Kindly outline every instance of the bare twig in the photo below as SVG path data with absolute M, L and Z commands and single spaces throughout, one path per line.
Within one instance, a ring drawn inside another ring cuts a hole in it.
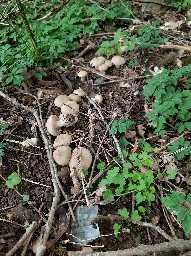
M 6 256 L 10 256 L 15 255 L 16 251 L 21 247 L 26 239 L 34 232 L 37 227 L 37 223 L 34 221 L 26 228 L 26 232 L 25 233 L 21 238 L 11 250 L 7 253 L 6 252 Z
M 187 46 L 175 45 L 160 45 L 160 48 L 167 49 L 169 49 L 182 50 L 186 51 L 191 52 L 191 46 Z
M 89 51 L 92 49 L 94 49 L 95 45 L 95 43 L 91 42 L 90 43 L 90 44 L 85 47 L 87 48 L 83 49 L 82 53 L 81 51 L 77 57 L 78 58 L 82 57 L 84 55 Z

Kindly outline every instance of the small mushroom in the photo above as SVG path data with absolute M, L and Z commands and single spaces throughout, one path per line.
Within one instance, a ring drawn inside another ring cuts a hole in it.
M 104 63 L 102 64 L 98 67 L 98 69 L 99 71 L 104 73 L 108 68 L 108 66 Z
M 79 88 L 75 90 L 74 89 L 73 94 L 79 95 L 81 97 L 85 96 L 87 94 L 80 88 Z
M 77 77 L 80 77 L 82 82 L 86 81 L 85 80 L 85 77 L 89 74 L 85 71 L 84 70 L 80 70 L 77 75 L 79 76 Z
M 54 100 L 54 104 L 56 107 L 60 107 L 61 108 L 63 104 L 67 103 L 70 99 L 69 98 L 67 95 L 60 95 Z
M 103 102 L 103 98 L 102 95 L 97 94 L 92 98 L 90 99 L 93 100 L 93 101 L 99 103 L 97 104 L 101 104 Z
M 111 60 L 111 61 L 116 67 L 117 68 L 118 68 L 125 63 L 125 59 L 123 57 L 119 56 L 114 56 Z
M 110 67 L 114 64 L 109 60 L 105 60 L 104 64 L 108 66 L 109 67 Z
M 78 95 L 73 93 L 69 95 L 68 96 L 69 100 L 71 101 L 80 102 L 81 101 L 81 97 Z
M 74 101 L 68 101 L 68 102 L 64 104 L 61 108 L 61 111 L 63 115 L 71 114 L 73 115 L 77 115 L 79 111 L 79 105 Z
M 31 138 L 29 139 L 24 140 L 26 141 L 21 142 L 22 146 L 24 147 L 37 146 L 38 139 L 36 138 Z
M 89 150 L 83 147 L 78 147 L 73 150 L 71 158 L 69 164 L 70 169 L 73 170 L 75 169 L 77 174 L 78 178 L 81 178 L 81 170 L 87 170 L 90 166 L 92 162 L 92 156 Z
M 66 133 L 65 134 L 61 134 L 57 136 L 54 142 L 53 147 L 56 148 L 60 146 L 67 146 L 71 143 L 72 139 L 72 136 L 70 134 Z
M 63 166 L 68 165 L 69 161 L 70 163 L 71 153 L 72 151 L 70 147 L 68 146 L 61 146 L 59 147 L 55 150 L 53 152 L 53 158 L 55 162 L 59 165 Z
M 59 127 L 62 127 L 58 125 L 59 119 L 56 115 L 51 115 L 48 119 L 46 123 L 46 127 L 48 132 L 53 136 L 58 136 L 60 134 Z
M 96 57 L 91 60 L 90 63 L 91 66 L 96 68 L 96 69 L 105 62 L 105 58 L 101 56 L 100 57 Z

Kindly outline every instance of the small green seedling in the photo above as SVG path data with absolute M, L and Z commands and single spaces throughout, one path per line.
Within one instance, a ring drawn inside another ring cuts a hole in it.
M 18 174 L 17 172 L 14 172 L 10 175 L 9 175 L 6 181 L 6 183 L 7 187 L 13 189 L 14 187 L 15 186 L 21 183 L 21 178 Z
M 23 200 L 24 202 L 28 202 L 29 200 L 29 195 L 28 194 L 24 194 L 23 196 Z
M 136 123 L 128 118 L 121 118 L 123 119 L 116 120 L 112 122 L 110 130 L 110 134 L 124 133 L 128 131 L 130 127 L 134 125 Z

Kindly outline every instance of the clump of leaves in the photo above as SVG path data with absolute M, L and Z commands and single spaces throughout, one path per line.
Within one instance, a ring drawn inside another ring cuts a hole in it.
M 153 184 L 154 180 L 154 173 L 151 168 L 154 164 L 152 158 L 150 154 L 155 152 L 156 150 L 151 148 L 149 144 L 141 140 L 139 144 L 139 148 L 144 150 L 139 153 L 133 153 L 129 156 L 127 156 L 127 162 L 124 164 L 122 170 L 120 167 L 116 166 L 107 170 L 105 178 L 100 181 L 99 186 L 100 187 L 106 186 L 107 190 L 103 192 L 103 198 L 106 200 L 112 200 L 116 196 L 120 196 L 124 197 L 128 194 L 134 193 L 136 208 L 135 210 L 131 212 L 125 208 L 118 211 L 118 212 L 122 217 L 126 218 L 130 217 L 132 220 L 137 221 L 141 220 L 141 215 L 145 213 L 149 208 L 151 204 L 155 199 L 155 188 Z M 144 172 L 140 171 L 144 168 Z M 102 164 L 102 168 L 104 167 Z
M 174 142 L 169 146 L 167 148 L 172 154 L 176 156 L 178 160 L 179 160 L 191 154 L 191 146 L 189 141 L 186 141 L 183 137 L 181 138 L 180 138 L 176 141 Z
M 33 68 L 39 65 L 51 65 L 56 62 L 62 62 L 62 58 L 68 51 L 76 49 L 80 46 L 77 40 L 86 34 L 91 34 L 99 30 L 100 23 L 104 21 L 111 23 L 115 21 L 118 17 L 123 18 L 128 18 L 132 15 L 128 3 L 121 1 L 117 3 L 113 2 L 103 9 L 98 5 L 102 5 L 102 1 L 100 0 L 95 3 L 89 3 L 87 6 L 87 0 L 80 0 L 78 1 L 70 0 L 64 8 L 60 8 L 58 12 L 54 13 L 46 19 L 40 20 L 38 19 L 41 18 L 54 9 L 60 6 L 60 1 L 56 0 L 47 1 L 42 5 L 42 1 L 38 0 L 34 1 L 21 1 L 31 30 L 38 47 L 34 47 L 34 43 L 26 28 L 18 9 L 14 5 L 12 1 L 0 5 L 0 11 L 2 15 L 0 42 L 0 77 L 2 77 L 2 82 L 3 86 L 13 83 L 16 85 L 20 85 L 23 80 L 23 75 L 27 70 L 29 68 Z
M 191 99 L 191 64 L 189 65 L 178 69 L 170 70 L 164 70 L 159 74 L 150 79 L 147 80 L 147 84 L 145 88 L 143 93 L 147 101 L 152 98 L 153 104 L 153 110 L 145 115 L 152 121 L 152 125 L 156 128 L 154 133 L 164 136 L 165 130 L 168 125 L 169 120 L 178 132 L 181 133 L 185 130 L 191 130 L 191 107 L 190 103 Z
M 186 196 L 180 192 L 172 191 L 170 195 L 163 198 L 162 203 L 163 201 L 164 206 L 168 208 L 170 212 L 176 215 L 177 215 L 177 222 L 181 223 L 182 226 L 186 235 L 190 234 L 191 232 L 191 193 L 190 193 Z
M 18 174 L 17 172 L 13 172 L 13 173 L 10 174 L 12 175 L 9 175 L 6 181 L 6 183 L 7 187 L 13 189 L 11 188 L 15 188 L 13 187 L 21 183 L 21 178 Z
M 112 122 L 110 130 L 110 134 L 124 133 L 128 131 L 130 127 L 134 125 L 136 123 L 128 118 L 121 118 L 123 119 L 116 120 Z

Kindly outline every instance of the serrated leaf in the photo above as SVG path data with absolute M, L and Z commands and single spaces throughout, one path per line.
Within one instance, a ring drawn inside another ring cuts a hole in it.
M 131 219 L 134 221 L 140 221 L 142 218 L 139 214 L 137 210 L 136 210 L 134 211 L 133 211 L 131 215 Z
M 129 217 L 129 213 L 126 208 L 122 208 L 124 209 L 118 209 L 118 214 L 122 216 L 122 217 L 127 219 Z

